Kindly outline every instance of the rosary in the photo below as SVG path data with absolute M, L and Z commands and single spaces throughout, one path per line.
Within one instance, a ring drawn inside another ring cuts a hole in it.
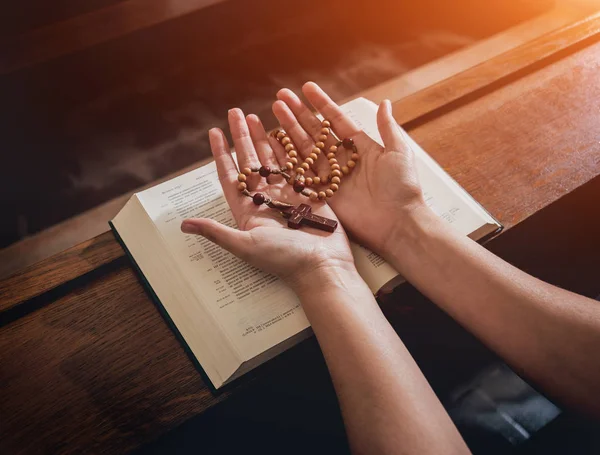
M 283 217 L 288 218 L 288 228 L 298 229 L 303 225 L 331 232 L 336 229 L 338 222 L 330 219 L 312 214 L 310 204 L 300 204 L 297 208 L 286 202 L 274 200 L 259 191 L 252 195 L 248 190 L 246 180 L 251 173 L 256 172 L 262 177 L 268 178 L 272 174 L 281 174 L 292 187 L 295 192 L 307 197 L 312 201 L 322 201 L 333 196 L 340 186 L 343 176 L 351 173 L 359 158 L 358 152 L 353 140 L 349 138 L 344 139 L 331 146 L 326 156 L 330 167 L 330 173 L 325 177 L 321 179 L 313 168 L 320 154 L 324 154 L 325 144 L 331 131 L 330 121 L 322 120 L 320 134 L 309 156 L 299 164 L 299 155 L 293 142 L 283 129 L 276 130 L 271 134 L 285 149 L 288 159 L 284 167 L 280 169 L 272 169 L 266 165 L 259 168 L 244 168 L 238 176 L 238 189 L 244 195 L 252 198 L 254 204 L 259 206 L 264 204 L 273 209 L 279 210 Z M 352 152 L 351 157 L 344 166 L 340 166 L 336 156 L 341 147 Z M 315 175 L 311 177 L 307 173 L 311 171 Z

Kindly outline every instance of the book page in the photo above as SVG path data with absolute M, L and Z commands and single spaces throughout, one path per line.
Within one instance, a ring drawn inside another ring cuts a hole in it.
M 244 357 L 248 360 L 310 326 L 295 294 L 280 280 L 255 268 L 201 236 L 187 235 L 181 232 L 180 225 L 184 219 L 192 217 L 210 218 L 229 226 L 237 227 L 223 194 L 216 170 L 216 166 L 214 162 L 137 194 L 144 208 L 152 220 L 197 294 Z

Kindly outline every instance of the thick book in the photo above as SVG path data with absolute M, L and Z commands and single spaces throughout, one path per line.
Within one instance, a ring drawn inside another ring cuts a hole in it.
M 180 229 L 182 220 L 191 217 L 208 217 L 230 226 L 236 226 L 218 180 L 215 163 L 211 163 L 133 195 L 110 224 L 117 238 L 134 262 L 150 292 L 174 329 L 215 388 L 221 387 L 311 335 L 310 325 L 295 294 L 280 280 L 255 268 L 202 237 L 183 234 Z M 406 135 L 416 155 L 417 169 L 427 203 L 435 213 L 463 234 L 479 240 L 501 230 L 501 225 L 444 171 L 434 160 Z M 353 242 L 352 249 L 357 269 L 375 295 L 382 290 L 388 290 L 403 281 L 397 272 L 379 256 Z M 341 107 L 374 140 L 381 143 L 376 124 L 376 104 L 359 97 Z

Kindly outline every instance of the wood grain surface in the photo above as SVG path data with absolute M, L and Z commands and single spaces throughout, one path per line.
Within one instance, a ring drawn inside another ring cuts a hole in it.
M 104 273 L 67 290 L 46 305 L 7 324 L 0 328 L 0 449 L 3 453 L 37 453 L 126 452 L 173 428 L 188 418 L 204 411 L 238 389 L 247 387 L 254 376 L 245 377 L 221 394 L 211 393 L 128 266 L 118 261 L 105 265 Z M 474 97 L 464 97 L 447 109 L 438 108 L 409 124 L 411 134 L 455 179 L 509 229 L 509 235 L 528 222 L 528 218 L 600 175 L 600 136 L 598 127 L 600 90 L 600 43 L 595 43 L 499 86 L 493 86 Z M 52 262 L 40 264 L 37 278 L 35 266 L 23 277 L 14 276 L 0 287 L 15 302 L 21 292 L 36 295 L 28 288 L 37 280 L 49 288 L 62 280 L 54 278 L 54 284 L 45 285 L 44 275 L 53 276 Z M 81 248 L 73 250 L 56 263 L 70 271 L 64 275 L 67 280 L 90 269 Z M 95 254 L 93 260 L 100 264 L 113 253 Z M 101 249 L 118 254 L 107 237 Z M 387 307 L 399 312 L 398 301 L 385 303 Z M 506 234 L 492 242 L 492 246 L 510 237 Z M 262 368 L 256 374 L 260 379 L 269 375 Z
M 517 48 L 486 61 L 452 77 L 452 83 L 448 84 L 444 81 L 426 88 L 393 104 L 393 113 L 398 122 L 402 124 L 412 121 L 439 108 L 484 88 L 489 85 L 501 83 L 503 78 L 511 76 L 554 55 L 563 50 L 588 39 L 594 41 L 599 40 L 600 26 L 600 12 L 575 23 L 542 36 Z
M 106 264 L 124 255 L 122 248 L 115 240 L 111 232 L 106 232 L 100 235 L 55 255 L 23 270 L 14 276 L 0 282 L 0 312 L 5 311 L 17 305 L 52 289 Z

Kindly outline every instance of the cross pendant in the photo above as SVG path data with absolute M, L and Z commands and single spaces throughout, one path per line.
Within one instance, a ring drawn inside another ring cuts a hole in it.
M 298 229 L 303 225 L 329 232 L 334 232 L 337 227 L 338 221 L 315 215 L 311 213 L 312 209 L 308 204 L 301 204 L 297 207 L 291 207 L 283 211 L 282 212 L 283 216 L 288 219 L 288 227 L 294 229 Z

